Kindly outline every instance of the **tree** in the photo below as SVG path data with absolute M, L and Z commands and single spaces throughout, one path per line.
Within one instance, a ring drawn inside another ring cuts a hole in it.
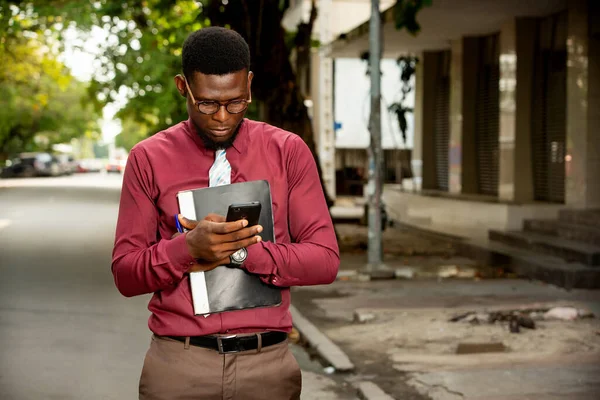
M 73 138 L 85 135 L 92 136 L 98 132 L 96 121 L 100 116 L 88 99 L 85 85 L 70 78 L 66 73 L 65 67 L 53 58 L 52 54 L 44 54 L 42 45 L 31 40 L 14 46 L 8 51 L 0 52 L 0 63 L 4 66 L 0 73 L 0 153 L 4 159 L 9 153 L 35 149 L 48 150 L 53 144 L 68 142 Z M 35 142 L 36 137 L 43 140 Z
M 397 122 L 402 135 L 403 141 L 406 145 L 407 139 L 407 132 L 408 126 L 407 124 L 406 113 L 413 113 L 413 108 L 409 107 L 405 104 L 407 96 L 414 88 L 410 81 L 415 72 L 418 59 L 412 56 L 402 56 L 397 59 L 397 64 L 400 69 L 400 80 L 402 81 L 401 96 L 400 100 L 391 104 L 388 109 L 388 111 L 396 115 Z
M 207 3 L 206 14 L 213 25 L 226 26 L 230 27 L 242 35 L 249 44 L 252 56 L 252 69 L 255 73 L 253 84 L 253 95 L 260 103 L 261 108 L 259 114 L 262 120 L 297 134 L 306 142 L 315 159 L 328 205 L 332 206 L 333 202 L 327 194 L 322 177 L 319 159 L 316 150 L 313 128 L 304 101 L 302 80 L 307 66 L 310 60 L 310 49 L 312 40 L 312 31 L 317 15 L 316 0 L 312 0 L 309 21 L 300 23 L 294 41 L 286 41 L 286 32 L 281 23 L 285 12 L 289 6 L 289 1 L 271 0 L 249 0 L 245 1 L 230 1 L 225 5 L 219 1 L 211 1 Z M 297 54 L 296 58 L 297 62 L 295 71 L 290 60 L 290 42 L 296 46 Z
M 320 171 L 312 126 L 304 100 L 302 80 L 309 61 L 313 26 L 317 15 L 317 8 L 314 0 L 309 20 L 301 23 L 293 36 L 285 31 L 281 24 L 284 14 L 289 7 L 289 0 L 122 0 L 118 2 L 106 0 L 49 0 L 42 6 L 26 1 L 12 1 L 12 6 L 36 16 L 35 29 L 55 29 L 60 40 L 63 26 L 75 24 L 82 31 L 88 31 L 94 26 L 102 27 L 109 37 L 103 45 L 103 53 L 98 60 L 98 73 L 89 90 L 105 104 L 116 99 L 119 91 L 126 91 L 130 101 L 116 116 L 145 124 L 150 132 L 155 132 L 186 118 L 185 109 L 179 94 L 170 82 L 174 75 L 181 72 L 181 47 L 186 36 L 191 32 L 205 26 L 214 25 L 230 27 L 240 33 L 249 44 L 252 56 L 252 68 L 255 73 L 253 84 L 253 96 L 255 100 L 248 112 L 253 116 L 297 134 L 307 143 L 316 160 Z M 398 23 L 413 30 L 412 18 L 427 0 L 398 0 L 397 8 L 407 17 Z M 296 48 L 296 65 L 291 65 L 290 56 L 292 46 Z M 4 18 L 0 16 L 0 27 L 4 26 Z M 333 203 L 328 196 L 328 205 Z M 0 0 L 0 5 L 8 1 Z
M 135 144 L 149 136 L 151 132 L 148 126 L 145 122 L 140 122 L 132 118 L 128 117 L 123 120 L 121 133 L 118 134 L 115 139 L 115 143 L 116 147 L 120 147 L 124 148 L 129 152 Z
M 0 40 L 0 84 L 0 158 L 4 158 L 10 153 L 27 150 L 48 149 L 55 143 L 68 142 L 72 138 L 84 135 L 92 136 L 98 132 L 96 122 L 99 114 L 87 95 L 85 85 L 73 79 L 64 65 L 57 60 L 55 41 L 50 32 L 44 32 L 35 20 L 31 9 L 20 9 L 12 2 L 0 1 L 0 26 L 2 33 Z
M 185 109 L 179 94 L 170 82 L 174 75 L 181 72 L 181 50 L 184 39 L 191 32 L 207 25 L 227 26 L 239 32 L 249 43 L 253 60 L 252 68 L 255 73 L 253 84 L 253 98 L 257 101 L 248 112 L 253 116 L 300 135 L 309 146 L 320 169 L 311 124 L 295 71 L 290 61 L 290 43 L 298 48 L 297 68 L 305 68 L 309 60 L 312 29 L 317 14 L 314 2 L 310 20 L 300 25 L 293 40 L 285 40 L 289 37 L 280 24 L 290 2 L 286 0 L 231 0 L 227 2 L 216 0 L 193 1 L 189 0 L 124 0 L 117 2 L 102 0 L 95 1 L 83 0 L 77 1 L 51 0 L 44 6 L 33 5 L 27 1 L 13 2 L 21 9 L 31 9 L 31 13 L 37 17 L 37 25 L 42 29 L 55 26 L 53 22 L 59 20 L 64 24 L 75 23 L 80 30 L 87 31 L 93 26 L 101 26 L 110 36 L 104 45 L 97 75 L 90 88 L 90 93 L 97 94 L 103 103 L 114 101 L 120 89 L 128 92 L 129 102 L 116 116 L 145 124 L 151 133 L 163 129 L 175 122 L 186 118 Z
M 411 34 L 416 35 L 421 30 L 420 25 L 416 18 L 419 11 L 424 7 L 432 5 L 432 0 L 397 0 L 394 6 L 395 29 L 400 30 L 404 28 Z

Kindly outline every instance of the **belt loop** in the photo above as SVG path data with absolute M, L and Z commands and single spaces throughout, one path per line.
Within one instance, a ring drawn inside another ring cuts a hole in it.
M 189 336 L 185 338 L 184 348 L 185 350 L 189 350 L 190 346 L 190 338 Z
M 257 333 L 257 353 L 260 353 L 262 348 L 262 337 L 261 333 Z

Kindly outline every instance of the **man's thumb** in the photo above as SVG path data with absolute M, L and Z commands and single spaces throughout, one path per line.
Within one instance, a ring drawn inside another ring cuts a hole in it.
M 178 213 L 178 217 L 181 224 L 184 228 L 189 229 L 193 229 L 198 223 L 198 221 L 188 219 L 182 215 Z

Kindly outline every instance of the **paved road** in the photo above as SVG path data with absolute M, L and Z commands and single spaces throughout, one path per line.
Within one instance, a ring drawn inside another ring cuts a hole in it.
M 114 286 L 110 268 L 111 253 L 119 195 L 120 177 L 97 174 L 66 177 L 0 180 L 0 398 L 4 400 L 73 399 L 132 399 L 137 397 L 137 384 L 144 355 L 150 340 L 150 334 L 147 328 L 147 296 L 128 299 L 121 296 Z M 301 348 L 292 347 L 303 369 L 304 384 L 303 399 L 348 399 L 354 397 L 323 373 L 320 365 L 309 360 Z

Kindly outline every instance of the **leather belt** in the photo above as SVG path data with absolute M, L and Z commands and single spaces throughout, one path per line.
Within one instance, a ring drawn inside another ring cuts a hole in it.
M 276 331 L 261 333 L 253 335 L 239 336 L 235 335 L 223 336 L 198 336 L 190 337 L 190 344 L 196 346 L 216 350 L 221 354 L 234 353 L 251 350 L 257 350 L 260 342 L 261 348 L 266 347 L 280 343 L 287 339 L 287 333 Z M 171 336 L 166 337 L 185 343 L 187 337 Z

